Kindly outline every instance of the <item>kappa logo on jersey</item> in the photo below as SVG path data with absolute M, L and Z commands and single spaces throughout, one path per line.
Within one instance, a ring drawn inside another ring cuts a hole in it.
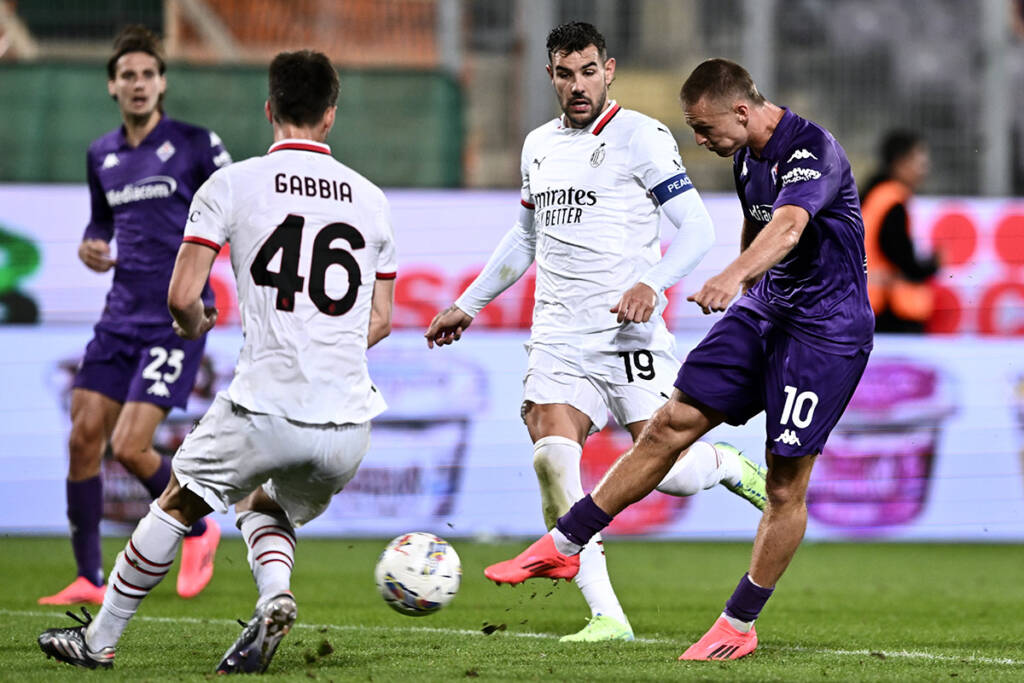
M 821 173 L 817 170 L 800 167 L 796 167 L 784 174 L 782 178 L 782 186 L 785 187 L 791 184 L 811 180 L 815 180 L 821 178 Z
M 817 159 L 815 155 L 806 149 L 799 149 L 792 154 L 787 161 L 787 163 L 793 162 L 794 160 Z
M 172 143 L 168 140 L 166 141 L 157 149 L 156 154 L 164 163 L 175 154 L 176 150 Z
M 210 148 L 224 145 L 223 144 L 221 138 L 214 132 L 210 131 Z
M 785 429 L 781 435 L 774 440 L 776 442 L 781 442 L 784 444 L 792 446 L 795 445 L 799 446 L 802 445 L 799 439 L 792 429 Z
M 768 223 L 772 219 L 773 213 L 773 206 L 765 204 L 756 204 L 749 207 L 749 213 L 752 219 L 764 223 Z
M 170 392 L 166 384 L 161 380 L 156 380 L 147 391 L 147 394 L 165 398 L 170 397 Z
M 605 157 L 605 149 L 606 143 L 602 142 L 590 157 L 590 165 L 595 168 L 601 165 Z
M 171 197 L 177 189 L 177 182 L 172 176 L 150 176 L 133 183 L 129 183 L 119 190 L 110 190 L 106 192 L 107 203 L 111 207 L 150 199 Z
M 740 176 L 741 178 L 746 176 L 748 173 L 747 165 L 745 159 L 744 161 L 741 169 Z
M 104 159 L 101 168 L 104 169 L 108 169 L 119 165 L 119 161 L 116 154 L 112 153 L 108 153 Z
M 232 162 L 229 152 L 224 148 L 220 153 L 213 158 L 213 163 L 216 167 L 220 168 L 229 164 Z

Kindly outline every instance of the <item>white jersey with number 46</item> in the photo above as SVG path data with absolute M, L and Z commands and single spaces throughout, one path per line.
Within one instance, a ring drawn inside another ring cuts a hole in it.
M 659 223 L 661 211 L 654 189 L 671 178 L 687 186 L 670 189 L 672 193 L 692 188 L 681 161 L 675 140 L 663 123 L 634 111 L 624 109 L 614 102 L 586 129 L 567 128 L 560 117 L 532 131 L 524 142 L 521 161 L 523 206 L 533 210 L 532 227 L 536 236 L 537 276 L 531 342 L 570 345 L 599 351 L 646 350 L 672 350 L 675 343 L 661 316 L 668 300 L 659 291 L 656 310 L 648 323 L 619 323 L 609 310 L 661 257 Z
M 365 360 L 374 280 L 395 278 L 396 264 L 389 208 L 382 190 L 331 156 L 329 146 L 307 140 L 282 140 L 273 145 L 266 156 L 252 158 L 217 171 L 198 191 L 192 203 L 184 240 L 218 249 L 230 242 L 232 265 L 237 282 L 244 341 L 228 396 L 233 402 L 255 412 L 275 415 L 310 424 L 366 422 L 387 408 L 383 398 L 371 382 Z

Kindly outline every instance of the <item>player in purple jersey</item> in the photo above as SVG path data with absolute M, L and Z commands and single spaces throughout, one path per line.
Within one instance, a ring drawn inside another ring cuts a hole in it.
M 72 393 L 69 473 L 66 488 L 72 545 L 77 565 L 77 579 L 58 593 L 38 599 L 40 604 L 101 603 L 105 590 L 99 530 L 102 508 L 101 458 L 108 443 L 115 458 L 136 476 L 155 499 L 165 488 L 171 473 L 170 459 L 159 455 L 152 446 L 154 431 L 172 407 L 185 407 L 199 367 L 205 340 L 187 341 L 175 335 L 166 303 L 167 290 L 193 195 L 210 174 L 231 160 L 216 134 L 207 130 L 167 118 L 161 104 L 166 89 L 165 68 L 156 37 L 141 25 L 124 29 L 115 40 L 114 51 L 108 63 L 108 91 L 120 108 L 123 125 L 93 142 L 86 155 L 92 215 L 77 253 L 89 269 L 102 273 L 114 268 L 113 282 L 104 309 L 75 378 Z M 215 522 L 199 520 L 184 545 L 177 589 L 182 598 L 197 595 L 212 578 L 214 554 L 221 534 Z M 212 292 L 207 285 L 203 301 L 213 306 Z M 117 259 L 111 256 L 110 239 L 117 239 Z
M 633 448 L 618 459 L 591 494 L 577 502 L 552 530 L 514 559 L 487 568 L 490 575 L 514 584 L 535 576 L 539 567 L 562 567 L 571 578 L 580 548 L 626 507 L 653 490 L 683 450 L 719 423 L 741 424 L 763 410 L 766 414 L 767 505 L 755 538 L 751 562 L 714 626 L 679 659 L 736 659 L 752 652 L 758 644 L 754 623 L 801 542 L 807 519 L 805 496 L 813 464 L 855 390 L 872 346 L 874 320 L 867 295 L 863 226 L 857 192 L 845 152 L 827 130 L 767 101 L 757 90 L 747 70 L 729 60 L 713 59 L 700 64 L 685 82 L 680 95 L 688 124 L 694 129 L 696 142 L 721 156 L 733 156 L 737 191 L 744 213 L 742 252 L 736 259 L 689 298 L 706 313 L 728 310 L 686 359 L 678 375 L 672 397 L 653 416 Z M 728 306 L 740 290 L 746 290 L 734 306 Z

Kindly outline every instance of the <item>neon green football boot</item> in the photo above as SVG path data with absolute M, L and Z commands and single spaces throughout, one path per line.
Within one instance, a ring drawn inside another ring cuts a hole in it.
M 634 641 L 634 633 L 627 620 L 625 624 L 614 618 L 599 614 L 589 619 L 586 627 L 574 634 L 567 635 L 560 638 L 560 642 L 599 642 L 620 640 L 627 641 Z
M 721 484 L 737 495 L 747 500 L 758 509 L 763 511 L 767 502 L 766 491 L 766 468 L 758 465 L 747 458 L 735 447 L 725 442 L 714 443 L 714 448 L 735 454 L 740 461 L 742 474 L 740 483 L 733 485 L 722 480 Z

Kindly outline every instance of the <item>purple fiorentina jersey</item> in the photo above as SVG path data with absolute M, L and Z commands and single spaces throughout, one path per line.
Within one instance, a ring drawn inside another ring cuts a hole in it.
M 87 152 L 87 175 L 91 198 L 91 219 L 82 237 L 89 239 L 116 240 L 116 264 L 112 283 L 100 323 L 114 326 L 162 324 L 170 325 L 171 318 L 167 308 L 167 291 L 193 195 L 213 172 L 232 161 L 218 136 L 209 130 L 163 117 L 136 149 L 126 142 L 123 126 L 93 141 Z M 205 304 L 213 306 L 213 295 L 208 283 L 202 295 Z
M 841 353 L 872 347 L 874 319 L 867 294 L 864 230 L 857 190 L 845 151 L 827 130 L 786 110 L 759 158 L 747 147 L 734 154 L 734 176 L 745 219 L 755 235 L 769 222 L 776 208 L 786 205 L 800 206 L 811 215 L 797 246 L 736 303 L 777 322 L 794 336 L 823 350 Z

